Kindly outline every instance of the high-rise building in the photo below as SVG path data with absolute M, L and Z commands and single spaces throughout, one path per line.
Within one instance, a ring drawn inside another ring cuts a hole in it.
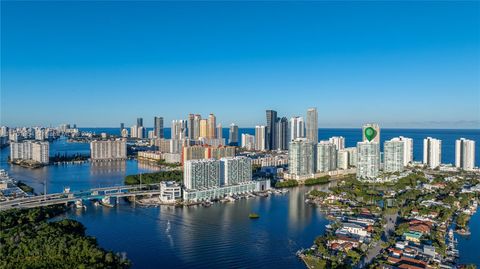
M 196 145 L 192 146 L 184 146 L 182 152 L 182 162 L 185 162 L 189 160 L 202 159 L 219 159 L 225 157 L 234 157 L 236 154 L 236 148 L 232 146 L 209 146 Z
M 254 150 L 255 148 L 255 137 L 254 135 L 246 134 L 242 134 L 241 137 L 241 147 L 246 149 L 247 150 Z
M 205 158 L 208 159 L 212 159 L 210 158 L 216 159 L 220 159 L 226 157 L 234 157 L 236 154 L 236 148 L 233 146 L 208 146 L 210 147 L 205 147 Z
M 334 144 L 335 145 L 337 150 L 340 150 L 345 148 L 345 138 L 343 136 L 335 137 L 337 136 L 329 138 L 329 142 Z
M 439 166 L 441 163 L 441 144 L 442 144 L 441 140 L 428 137 L 424 139 L 423 152 L 423 163 L 427 165 L 427 166 L 431 168 L 435 168 Z
M 379 173 L 380 167 L 380 148 L 379 143 L 375 142 L 370 142 L 367 141 L 363 142 L 357 142 L 357 165 L 356 163 L 357 170 L 357 178 L 362 179 L 373 179 L 377 177 Z
M 35 140 L 42 141 L 46 140 L 48 138 L 47 131 L 43 128 L 35 128 L 35 132 L 34 137 L 35 135 Z
M 163 117 L 154 117 L 154 137 L 157 138 L 164 138 L 164 130 Z
M 36 141 L 26 140 L 28 141 L 16 142 L 10 142 L 10 159 L 13 161 L 32 161 L 43 164 L 49 164 L 49 143 L 46 141 Z
M 137 138 L 141 139 L 145 138 L 145 134 L 146 130 L 143 126 L 139 126 L 137 129 Z
M 205 147 L 198 145 L 194 146 L 191 146 L 183 147 L 182 152 L 182 163 L 184 163 L 189 160 L 193 160 L 206 159 L 205 156 Z
M 223 139 L 223 129 L 221 124 L 219 124 L 221 123 L 217 124 L 216 129 L 216 138 L 219 139 Z
M 405 142 L 404 147 L 404 166 L 407 166 L 408 164 L 413 162 L 413 140 L 414 139 L 401 136 L 398 139 Z
M 207 124 L 208 123 L 207 119 L 201 119 L 200 122 L 200 133 L 199 137 L 203 137 L 206 138 L 208 137 L 208 133 Z
M 250 158 L 244 157 L 228 157 L 217 160 L 212 159 L 196 160 L 190 160 L 185 162 L 184 167 L 184 181 L 185 187 L 189 190 L 209 189 L 224 186 L 230 186 L 252 181 L 252 163 Z
M 1 126 L 0 129 L 0 136 L 9 136 L 9 127 L 5 126 Z
M 125 127 L 124 123 L 120 123 L 120 130 L 121 132 L 124 128 L 125 130 Z
M 129 132 L 128 134 L 128 130 L 124 128 L 124 129 L 121 130 L 121 137 L 126 138 L 128 138 Z
M 405 151 L 406 147 L 405 145 L 407 142 L 398 138 L 394 138 L 384 142 L 384 172 L 400 172 L 404 170 L 405 164 L 404 157 L 405 159 Z
M 455 166 L 464 170 L 471 170 L 475 168 L 475 141 L 463 138 L 459 138 L 461 139 L 456 140 L 455 147 Z
M 337 168 L 345 170 L 349 168 L 349 151 L 345 149 L 342 149 L 337 151 Z
M 92 161 L 97 161 L 118 160 L 125 160 L 127 157 L 127 147 L 125 139 L 118 139 L 116 140 L 93 140 L 90 144 L 91 157 Z
M 310 108 L 307 110 L 306 127 L 306 138 L 315 144 L 318 143 L 318 113 L 316 108 Z
M 317 167 L 316 171 L 319 172 L 326 172 L 336 170 L 337 166 L 337 152 L 336 145 L 328 141 L 320 141 L 317 145 L 317 163 L 316 167 Z
M 315 170 L 315 161 L 314 144 L 310 140 L 303 138 L 298 138 L 295 140 L 290 142 L 289 149 L 289 159 L 288 164 L 289 168 L 289 172 L 291 175 L 300 176 L 310 175 L 314 174 Z
M 201 116 L 199 114 L 195 114 L 194 117 L 194 126 L 193 135 L 193 139 L 198 139 L 200 136 L 200 126 Z
M 252 180 L 252 162 L 250 158 L 244 157 L 228 157 L 220 159 L 220 165 L 221 185 L 223 186 L 234 185 Z
M 364 124 L 362 128 L 362 141 L 368 141 L 368 139 L 365 133 L 365 132 L 367 128 L 371 128 L 375 131 L 373 135 L 373 139 L 369 142 L 373 142 L 380 143 L 380 128 L 378 124 L 374 123 L 366 123 L 368 124 Z
M 208 118 L 207 123 L 207 133 L 206 137 L 211 138 L 216 138 L 216 119 L 215 115 L 211 113 Z
M 143 127 L 143 118 L 137 118 L 137 126 L 139 127 Z
M 188 138 L 190 139 L 194 139 L 194 114 L 189 114 L 187 120 L 188 134 Z
M 187 121 L 185 120 L 172 120 L 171 133 L 171 139 L 179 140 L 184 139 L 186 138 L 187 132 Z
M 137 125 L 133 125 L 131 128 L 130 132 L 130 136 L 133 138 L 137 138 L 138 136 L 138 127 Z
M 204 159 L 200 160 L 189 160 L 184 163 L 184 184 L 187 189 L 192 189 L 211 188 L 220 186 L 221 175 L 220 174 L 220 161 L 211 159 Z
M 288 148 L 289 142 L 288 135 L 289 137 L 288 126 L 288 121 L 286 117 L 282 117 L 281 119 L 277 121 L 276 125 L 277 129 L 277 144 L 276 142 L 277 148 L 275 149 L 282 150 L 287 150 Z
M 303 119 L 303 117 L 301 117 L 295 116 L 297 117 L 292 117 L 290 120 L 290 140 L 294 140 L 298 138 L 304 138 L 305 136 L 305 123 Z
M 278 148 L 276 147 L 277 137 L 277 132 L 276 123 L 278 119 L 277 118 L 277 112 L 273 110 L 266 110 L 267 128 L 267 142 L 266 149 L 268 150 L 272 150 Z
M 236 124 L 232 123 L 230 126 L 229 131 L 229 145 L 236 146 L 238 146 L 238 142 L 239 142 L 238 138 L 239 134 L 238 127 Z
M 267 127 L 262 125 L 257 125 L 255 128 L 255 150 L 261 151 L 265 151 L 267 148 Z
M 357 148 L 355 147 L 350 147 L 343 149 L 346 150 L 348 153 L 348 159 L 349 157 L 348 163 L 349 167 L 354 166 L 354 168 L 357 164 Z

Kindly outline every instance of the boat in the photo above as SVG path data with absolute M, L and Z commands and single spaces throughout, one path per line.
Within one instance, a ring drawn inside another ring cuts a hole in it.
M 82 203 L 84 202 L 80 199 L 78 200 L 76 200 L 74 206 L 76 209 L 86 209 L 86 206 Z
M 202 206 L 206 207 L 210 207 L 213 203 L 210 201 L 204 201 L 202 204 Z
M 250 219 L 258 219 L 260 216 L 258 214 L 254 213 L 250 213 L 249 216 Z
M 110 197 L 104 197 L 100 202 L 100 204 L 107 207 L 111 207 L 111 208 L 115 206 L 113 205 L 112 205 L 110 201 Z

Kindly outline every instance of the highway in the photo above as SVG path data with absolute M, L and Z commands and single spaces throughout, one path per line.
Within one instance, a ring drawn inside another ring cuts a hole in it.
M 160 194 L 159 188 L 153 189 L 146 188 L 154 186 L 158 187 L 158 184 L 151 184 L 149 185 L 140 185 L 118 186 L 95 188 L 88 190 L 64 193 L 57 193 L 19 198 L 0 202 L 0 210 L 5 210 L 13 208 L 31 208 L 59 204 L 63 204 L 76 201 L 77 200 L 84 200 L 101 199 L 104 197 L 118 198 L 123 197 L 147 195 L 156 195 Z

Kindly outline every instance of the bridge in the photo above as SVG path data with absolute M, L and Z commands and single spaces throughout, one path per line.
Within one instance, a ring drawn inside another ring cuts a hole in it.
M 160 195 L 159 184 L 144 184 L 142 185 L 131 185 L 94 188 L 84 191 L 68 192 L 24 197 L 0 202 L 0 211 L 15 208 L 31 208 L 59 204 L 66 204 L 80 200 L 84 201 L 102 199 L 106 197 L 114 198 L 129 197 L 133 197 L 147 195 Z

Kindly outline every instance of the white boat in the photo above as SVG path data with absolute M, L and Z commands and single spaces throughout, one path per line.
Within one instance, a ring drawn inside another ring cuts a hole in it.
M 103 198 L 102 199 L 100 203 L 102 205 L 108 207 L 113 207 L 113 206 L 110 201 L 110 197 L 108 196 L 107 196 Z
M 86 206 L 84 205 L 82 200 L 80 199 L 75 201 L 75 205 L 74 205 L 76 209 L 85 209 L 86 211 Z

